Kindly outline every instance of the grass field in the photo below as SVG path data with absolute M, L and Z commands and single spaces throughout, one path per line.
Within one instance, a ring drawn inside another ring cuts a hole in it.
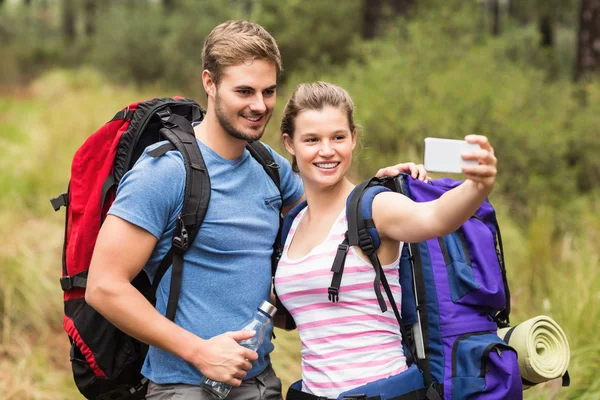
M 64 213 L 53 213 L 48 199 L 65 190 L 69 175 L 69 166 L 73 153 L 88 135 L 113 115 L 116 110 L 133 101 L 158 95 L 170 95 L 174 93 L 105 86 L 94 71 L 56 71 L 38 80 L 30 87 L 0 95 L 0 238 L 0 336 L 0 399 L 81 399 L 72 381 L 69 364 L 67 335 L 62 331 L 62 294 L 59 283 Z M 570 388 L 560 388 L 560 382 L 554 381 L 526 391 L 526 399 L 600 399 L 600 342 L 595 335 L 600 329 L 600 214 L 598 198 L 583 198 L 560 209 L 537 207 L 527 223 L 511 220 L 511 206 L 503 202 L 501 192 L 491 198 L 497 207 L 503 232 L 513 305 L 512 321 L 516 323 L 540 314 L 549 315 L 561 325 L 567 334 L 572 352 L 570 371 L 572 381 Z M 286 387 L 299 377 L 299 345 L 296 332 L 276 331 L 276 350 L 273 357 L 276 370 Z

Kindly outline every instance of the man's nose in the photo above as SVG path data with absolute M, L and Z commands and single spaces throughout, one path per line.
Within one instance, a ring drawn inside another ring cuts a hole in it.
M 250 104 L 250 108 L 252 112 L 259 114 L 263 114 L 266 112 L 267 108 L 263 97 L 262 94 L 257 94 L 254 98 L 252 103 Z

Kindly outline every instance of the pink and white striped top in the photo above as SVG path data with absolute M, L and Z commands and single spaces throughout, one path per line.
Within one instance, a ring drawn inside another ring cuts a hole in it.
M 382 287 L 382 291 L 389 310 L 382 314 L 377 302 L 373 287 L 375 272 L 370 262 L 358 256 L 352 246 L 348 252 L 340 288 L 339 302 L 333 303 L 328 300 L 328 290 L 333 274 L 331 269 L 338 245 L 342 242 L 347 228 L 345 208 L 332 227 L 325 241 L 311 250 L 308 254 L 299 259 L 289 259 L 287 252 L 297 227 L 308 208 L 304 208 L 296 217 L 289 232 L 277 270 L 275 278 L 276 290 L 283 304 L 292 315 L 297 325 L 301 342 L 303 391 L 319 396 L 335 398 L 342 392 L 407 370 L 398 324 Z M 382 267 L 399 308 L 401 299 L 401 289 L 399 283 L 398 261 Z

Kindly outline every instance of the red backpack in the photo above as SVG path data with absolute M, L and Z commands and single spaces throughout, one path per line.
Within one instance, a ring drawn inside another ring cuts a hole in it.
M 50 200 L 56 212 L 66 205 L 65 236 L 63 249 L 61 286 L 64 292 L 64 314 L 63 326 L 71 342 L 70 356 L 75 382 L 81 393 L 88 399 L 108 400 L 119 399 L 144 399 L 148 382 L 140 373 L 147 350 L 147 345 L 129 336 L 114 326 L 84 301 L 88 270 L 99 230 L 115 197 L 116 189 L 122 177 L 135 163 L 147 146 L 164 140 L 168 141 L 147 154 L 158 158 L 173 149 L 182 153 L 186 174 L 186 180 L 182 213 L 178 219 L 171 248 L 159 266 L 152 284 L 143 270 L 131 283 L 154 305 L 157 288 L 164 273 L 173 265 L 172 277 L 166 317 L 174 321 L 180 290 L 183 265 L 183 255 L 193 241 L 204 218 L 210 197 L 210 183 L 209 176 L 193 131 L 192 122 L 203 120 L 205 112 L 194 100 L 175 96 L 175 98 L 158 98 L 131 104 L 119 112 L 109 121 L 88 138 L 75 154 L 72 164 L 68 192 Z M 267 149 L 259 142 L 252 142 L 246 147 L 279 187 L 278 166 Z

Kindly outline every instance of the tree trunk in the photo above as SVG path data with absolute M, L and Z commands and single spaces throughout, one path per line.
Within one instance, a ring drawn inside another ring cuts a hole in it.
M 176 0 L 163 0 L 163 5 L 167 13 L 172 13 L 176 7 Z
M 95 33 L 96 27 L 95 23 L 96 23 L 97 12 L 96 0 L 85 0 L 84 8 L 85 20 L 85 33 L 87 37 L 92 37 Z
M 508 0 L 508 15 L 513 18 L 518 19 L 519 15 L 519 9 L 517 4 L 517 0 Z
M 67 43 L 72 43 L 75 38 L 75 15 L 74 4 L 73 0 L 63 0 L 62 5 L 62 15 L 63 35 Z
M 363 26 L 363 30 L 362 35 L 364 39 L 373 39 L 376 35 L 378 27 L 382 14 L 382 0 L 364 0 Z
M 540 20 L 539 24 L 539 28 L 541 39 L 540 43 L 541 47 L 553 47 L 554 43 L 554 34 L 553 23 L 552 18 L 548 15 L 544 15 Z
M 500 10 L 500 7 L 499 0 L 492 0 L 492 5 L 491 3 L 493 21 L 492 30 L 492 34 L 495 36 L 499 36 L 501 32 Z
M 414 0 L 390 0 L 390 4 L 394 15 L 406 15 L 410 7 L 414 2 Z
M 600 71 L 600 0 L 582 0 L 581 5 L 579 22 L 580 22 L 578 38 L 578 47 L 574 78 L 577 81 L 587 74 L 594 71 L 596 72 Z
M 251 18 L 250 17 L 252 13 L 254 0 L 243 0 L 243 7 L 244 13 L 247 18 Z

